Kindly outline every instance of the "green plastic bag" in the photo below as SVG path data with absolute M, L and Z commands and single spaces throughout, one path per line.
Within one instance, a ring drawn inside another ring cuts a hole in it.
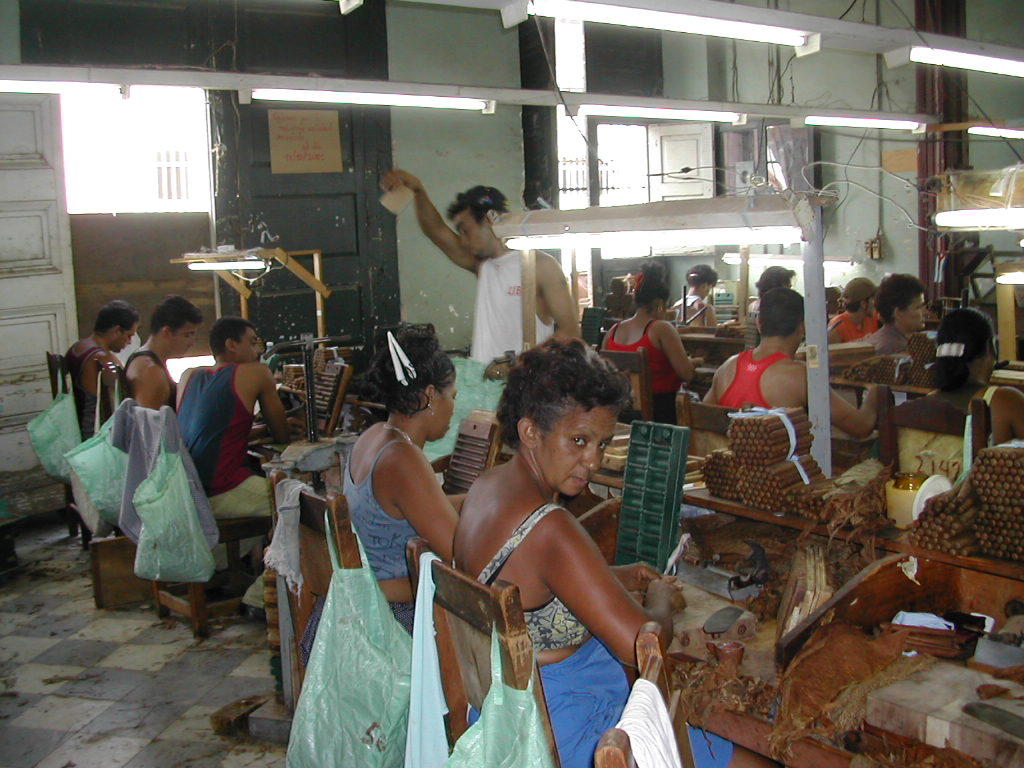
M 31 443 L 44 468 L 49 475 L 66 483 L 71 481 L 70 468 L 64 454 L 82 442 L 78 417 L 73 397 L 65 391 L 57 395 L 48 407 L 28 422 L 27 428 Z
M 207 582 L 214 573 L 215 563 L 201 527 L 182 460 L 178 454 L 169 452 L 161 445 L 160 453 L 151 472 L 137 487 L 133 499 L 135 508 L 142 522 L 134 566 L 135 574 L 142 579 L 173 582 Z
M 65 457 L 70 467 L 72 489 L 79 514 L 95 535 L 102 535 L 109 528 L 117 525 L 124 491 L 128 460 L 127 453 L 112 445 L 111 439 L 114 417 L 110 417 L 103 425 L 99 424 L 100 410 L 97 404 L 93 436 L 66 453 Z M 120 402 L 119 382 L 115 387 L 115 401 Z M 100 383 L 98 378 L 96 391 L 100 391 Z
M 328 517 L 327 538 L 334 570 L 291 728 L 287 757 L 287 768 L 403 768 L 410 697 L 411 636 L 397 623 L 382 593 L 360 544 L 362 568 L 341 568 Z
M 533 690 L 532 680 L 524 691 L 504 685 L 500 648 L 496 631 L 492 631 L 491 652 L 491 685 L 481 707 L 479 719 L 458 740 L 445 768 L 553 768 L 554 764 L 544 727 Z

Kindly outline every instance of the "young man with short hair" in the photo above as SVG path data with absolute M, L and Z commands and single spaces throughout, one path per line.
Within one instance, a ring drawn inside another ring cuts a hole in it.
M 504 356 L 507 351 L 521 352 L 523 341 L 522 318 L 522 252 L 510 250 L 494 233 L 492 224 L 499 214 L 507 212 L 506 196 L 494 188 L 478 186 L 458 195 L 446 212 L 455 227 L 454 232 L 444 221 L 431 201 L 420 179 L 405 171 L 394 169 L 383 177 L 380 186 L 389 191 L 404 185 L 413 192 L 418 223 L 422 231 L 454 264 L 475 274 L 478 278 L 471 357 L 486 363 Z M 548 254 L 538 251 L 536 255 L 536 340 L 538 344 L 553 335 L 563 338 L 579 338 L 581 334 L 577 308 L 572 300 L 560 264 Z
M 879 329 L 879 322 L 874 310 L 873 298 L 878 289 L 870 279 L 863 277 L 855 277 L 847 283 L 842 294 L 844 311 L 833 318 L 829 325 L 828 340 L 831 344 L 857 341 L 871 335 Z
M 906 352 L 910 334 L 920 331 L 924 328 L 924 286 L 918 278 L 909 274 L 894 274 L 882 279 L 875 298 L 875 304 L 883 324 L 878 330 L 863 340 L 873 345 L 877 354 L 894 354 Z
M 216 361 L 214 366 L 191 368 L 182 375 L 178 400 L 178 417 L 183 437 L 200 478 L 209 497 L 214 516 L 221 519 L 271 515 L 271 502 L 268 479 L 251 473 L 245 463 L 248 443 L 253 426 L 255 404 L 259 403 L 262 416 L 275 442 L 287 442 L 291 437 L 291 430 L 270 369 L 259 361 L 261 345 L 253 324 L 243 318 L 227 316 L 218 319 L 210 331 L 210 345 Z
M 127 359 L 126 371 L 130 393 L 139 405 L 153 409 L 158 409 L 165 405 L 175 406 L 175 385 L 166 367 L 166 359 L 184 357 L 194 343 L 198 327 L 202 321 L 202 314 L 197 307 L 182 296 L 172 295 L 166 297 L 153 312 L 150 325 L 150 335 L 145 344 Z
M 82 438 L 87 439 L 93 435 L 98 392 L 97 387 L 97 378 L 102 366 L 110 364 L 121 370 L 121 364 L 115 353 L 119 352 L 129 344 L 138 327 L 140 314 L 131 304 L 122 300 L 113 300 L 102 307 L 97 315 L 90 335 L 75 342 L 64 354 L 69 370 L 76 407 L 78 413 Z
M 793 358 L 804 337 L 804 300 L 797 292 L 786 288 L 775 288 L 762 295 L 758 325 L 762 338 L 757 347 L 743 351 L 727 360 L 715 373 L 711 387 L 703 402 L 739 409 L 748 404 L 767 408 L 784 407 L 807 407 L 807 375 L 804 363 Z M 853 437 L 864 437 L 874 429 L 877 412 L 877 387 L 867 388 L 861 407 L 856 408 L 833 391 L 830 400 L 832 424 Z

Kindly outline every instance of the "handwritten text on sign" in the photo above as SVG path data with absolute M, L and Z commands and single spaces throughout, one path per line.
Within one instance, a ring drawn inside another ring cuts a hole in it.
M 273 174 L 292 173 L 316 173 L 339 172 L 343 170 L 338 112 L 330 110 L 268 110 L 271 169 Z

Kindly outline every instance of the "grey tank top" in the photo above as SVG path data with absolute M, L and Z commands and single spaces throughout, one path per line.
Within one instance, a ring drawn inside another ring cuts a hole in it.
M 550 650 L 580 645 L 590 638 L 589 631 L 558 597 L 554 597 L 546 603 L 535 609 L 523 611 L 528 631 L 535 648 L 539 650 Z M 488 585 L 492 584 L 511 555 L 539 522 L 551 511 L 560 508 L 554 504 L 545 504 L 532 512 L 516 529 L 478 576 L 478 581 Z
M 387 441 L 379 450 L 374 458 L 370 469 L 363 481 L 355 484 L 351 474 L 351 460 L 345 471 L 343 492 L 348 504 L 352 524 L 362 543 L 370 565 L 377 579 L 382 580 L 398 578 L 407 578 L 409 574 L 405 551 L 407 541 L 418 534 L 407 520 L 393 517 L 384 510 L 374 495 L 373 484 L 374 471 L 383 453 L 394 441 Z

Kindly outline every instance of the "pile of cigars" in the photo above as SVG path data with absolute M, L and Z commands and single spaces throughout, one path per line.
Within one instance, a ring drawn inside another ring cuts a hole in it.
M 933 387 L 931 371 L 928 366 L 935 360 L 936 345 L 934 340 L 923 331 L 911 335 L 908 339 L 908 346 L 906 354 L 879 355 L 871 357 L 854 364 L 847 369 L 844 377 L 852 381 L 879 384 L 892 384 L 928 388 Z
M 1020 514 L 1024 506 L 1024 447 L 996 446 L 980 451 L 966 479 L 951 490 L 930 498 L 910 532 L 910 542 L 920 547 L 962 556 L 981 555 L 1024 562 L 1024 518 Z
M 841 525 L 875 523 L 884 518 L 884 483 L 889 474 L 875 461 L 864 462 L 835 479 L 827 479 L 815 459 L 808 454 L 813 442 L 808 417 L 800 407 L 768 411 L 750 411 L 732 419 L 727 434 L 731 447 L 710 452 L 701 467 L 705 486 L 713 496 L 743 503 L 747 506 L 778 514 L 798 515 L 816 521 Z

